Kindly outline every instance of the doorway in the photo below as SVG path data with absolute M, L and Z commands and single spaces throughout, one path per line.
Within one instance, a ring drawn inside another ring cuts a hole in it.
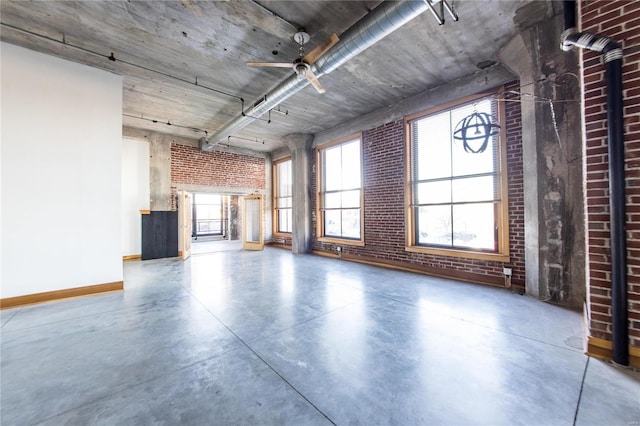
M 224 214 L 224 198 L 222 194 L 194 193 L 193 199 L 192 218 L 192 237 L 197 240 L 200 237 L 226 237 L 227 232 L 227 220 Z
M 242 196 L 231 194 L 199 192 L 193 193 L 192 206 L 190 217 L 192 224 L 192 238 L 191 254 L 202 254 L 241 249 L 239 200 Z

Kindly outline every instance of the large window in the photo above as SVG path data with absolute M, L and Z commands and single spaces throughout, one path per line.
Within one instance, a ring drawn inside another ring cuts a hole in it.
M 462 141 L 454 138 L 454 132 L 461 121 L 475 112 L 488 114 L 497 122 L 503 115 L 494 96 L 476 98 L 446 108 L 407 118 L 407 131 L 409 139 L 409 185 L 410 189 L 408 251 L 428 252 L 484 259 L 508 260 L 507 190 L 506 185 L 504 150 L 501 133 L 487 138 L 473 139 L 481 134 L 480 129 L 473 128 L 467 133 L 469 145 L 465 147 Z M 486 142 L 485 148 L 480 147 Z
M 275 233 L 292 233 L 292 163 L 291 159 L 286 159 L 275 163 L 274 168 L 274 186 L 275 192 L 274 197 L 275 215 Z
M 322 147 L 318 151 L 319 167 L 319 211 L 318 218 L 319 238 L 327 240 L 339 240 L 347 244 L 359 244 L 363 243 L 362 232 L 362 207 L 361 136 L 358 134 Z

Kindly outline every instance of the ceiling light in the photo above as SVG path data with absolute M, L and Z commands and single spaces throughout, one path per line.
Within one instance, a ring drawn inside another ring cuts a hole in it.
M 298 80 L 302 80 L 306 79 L 307 69 L 308 71 L 309 67 L 306 63 L 302 62 L 298 62 L 297 64 L 296 62 L 294 69 L 297 75 Z

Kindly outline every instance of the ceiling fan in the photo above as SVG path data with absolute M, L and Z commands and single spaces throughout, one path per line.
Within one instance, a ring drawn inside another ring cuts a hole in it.
M 300 80 L 307 79 L 319 93 L 325 93 L 325 90 L 311 69 L 311 65 L 316 61 L 333 46 L 339 41 L 338 36 L 334 33 L 324 42 L 305 55 L 304 50 L 304 45 L 309 42 L 310 36 L 304 29 L 300 29 L 297 33 L 294 34 L 293 38 L 299 45 L 299 57 L 292 62 L 247 62 L 247 66 L 272 67 L 291 67 L 294 71 Z

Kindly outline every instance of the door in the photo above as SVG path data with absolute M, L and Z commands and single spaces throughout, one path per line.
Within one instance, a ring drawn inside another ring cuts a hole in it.
M 180 191 L 179 200 L 180 200 L 179 209 L 179 235 L 181 256 L 183 260 L 187 259 L 190 255 L 192 231 L 192 211 L 191 194 L 185 191 Z
M 263 226 L 262 197 L 261 195 L 248 195 L 243 197 L 243 213 L 242 217 L 243 221 L 243 248 L 246 250 L 263 250 Z

